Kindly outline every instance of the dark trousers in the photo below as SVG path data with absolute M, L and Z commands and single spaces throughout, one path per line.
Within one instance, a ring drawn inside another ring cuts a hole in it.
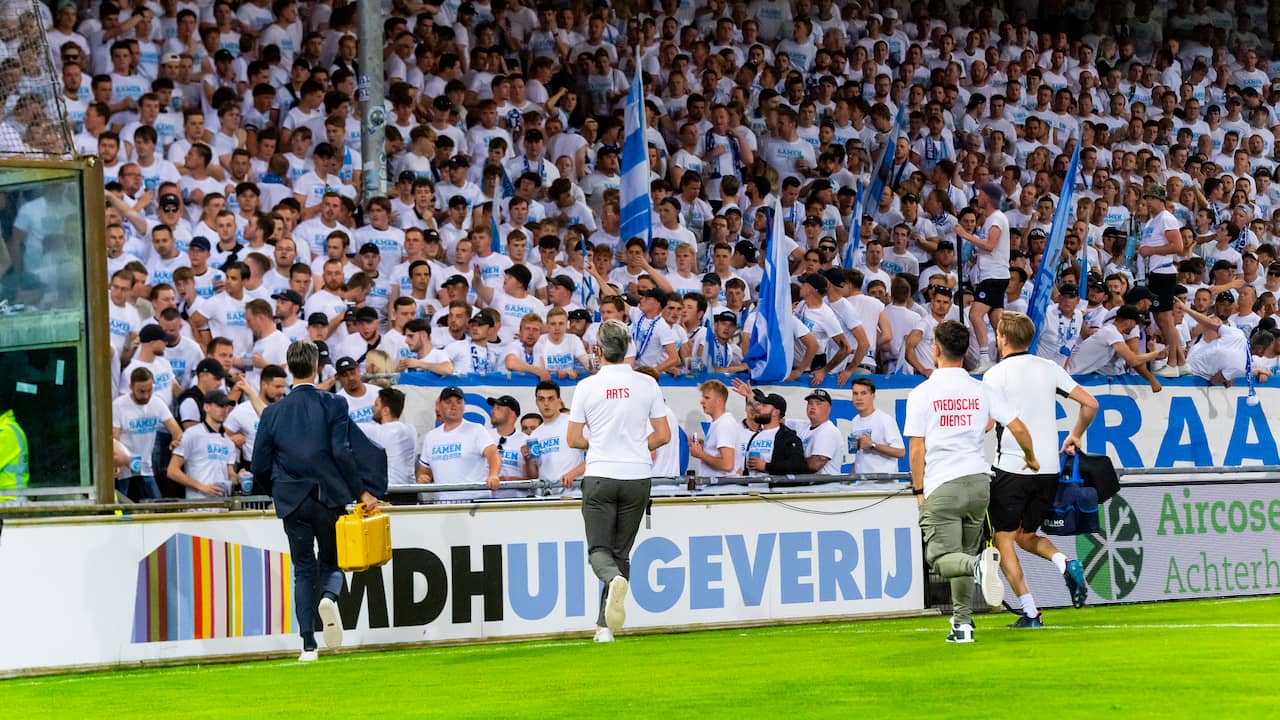
M 314 637 L 317 606 L 323 595 L 331 594 L 336 598 L 342 589 L 343 575 L 337 568 L 336 522 L 343 512 L 343 508 L 328 508 L 317 500 L 313 492 L 289 515 L 282 520 L 289 543 L 293 566 L 295 613 L 305 649 L 314 649 L 316 645 Z
M 594 476 L 585 476 L 582 486 L 582 511 L 585 527 L 589 561 L 593 571 L 604 584 L 597 621 L 598 627 L 604 627 L 605 596 L 610 580 L 620 575 L 629 580 L 631 550 L 650 498 L 651 480 L 624 480 Z

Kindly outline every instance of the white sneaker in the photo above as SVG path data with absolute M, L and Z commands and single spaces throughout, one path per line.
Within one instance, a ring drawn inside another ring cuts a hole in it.
M 1178 367 L 1179 376 L 1187 376 L 1192 374 L 1192 372 L 1188 365 L 1184 364 L 1184 365 Z
M 961 644 L 974 642 L 974 630 L 972 624 L 957 624 L 952 621 L 950 634 L 946 638 L 946 643 L 954 643 Z
M 985 374 L 985 372 L 991 369 L 994 365 L 993 361 L 988 357 L 985 356 L 980 358 L 979 362 L 971 372 L 971 374 L 980 375 Z
M 304 650 L 301 653 L 298 659 L 299 662 L 313 662 L 318 660 L 318 650 Z
M 624 603 L 629 587 L 628 580 L 620 575 L 612 579 L 609 584 L 606 600 L 605 617 L 607 629 L 613 632 L 619 631 L 625 622 L 625 608 Z
M 1181 376 L 1180 368 L 1176 366 L 1166 364 L 1166 365 L 1159 370 L 1155 371 L 1155 375 L 1165 378 L 1176 378 Z
M 607 628 L 598 628 L 595 633 L 593 640 L 597 643 L 610 643 L 614 641 L 613 633 Z
M 326 647 L 331 649 L 341 647 L 343 640 L 343 632 L 338 607 L 332 599 L 326 597 L 321 600 L 318 606 L 318 612 L 323 624 L 323 635 Z
M 1004 588 L 999 575 L 999 566 L 1000 558 L 999 551 L 992 547 L 987 547 L 975 557 L 974 578 L 980 587 L 984 598 L 987 604 L 992 607 L 998 607 L 1004 595 Z

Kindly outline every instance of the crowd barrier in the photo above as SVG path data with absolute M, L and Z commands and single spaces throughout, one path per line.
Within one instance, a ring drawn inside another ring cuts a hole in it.
M 1257 385 L 1258 405 L 1249 405 L 1245 387 L 1212 387 L 1194 377 L 1163 380 L 1164 390 L 1155 394 L 1142 378 L 1089 376 L 1075 378 L 1099 399 L 1099 414 L 1084 438 L 1087 452 L 1110 455 L 1118 467 L 1143 468 L 1280 465 L 1280 457 L 1270 419 L 1280 415 L 1280 380 Z M 488 425 L 486 398 L 509 394 L 518 400 L 524 412 L 537 412 L 533 400 L 535 380 L 532 376 L 441 378 L 425 373 L 402 374 L 396 387 L 406 393 L 406 409 L 402 419 L 415 427 L 420 436 L 434 426 L 434 402 L 442 386 L 459 385 L 465 393 L 467 418 Z M 709 420 L 700 409 L 697 385 L 703 378 L 663 378 L 662 385 L 666 400 L 680 424 L 677 441 L 681 444 L 682 474 L 687 470 L 687 436 L 692 432 L 705 432 Z M 876 405 L 903 425 L 907 394 L 922 380 L 917 376 L 871 376 L 877 386 Z M 855 411 L 847 388 L 840 389 L 832 382 L 823 385 L 833 396 L 831 420 L 847 435 Z M 766 386 L 767 391 L 780 393 L 788 402 L 788 418 L 803 419 L 808 385 L 799 383 Z M 1075 419 L 1077 404 L 1059 401 L 1057 414 L 1063 438 Z M 728 410 L 741 419 L 744 401 L 731 393 Z M 567 382 L 561 391 L 567 406 L 573 404 L 573 385 Z M 907 471 L 906 457 L 899 462 L 899 471 Z M 852 456 L 843 462 L 846 473 L 851 467 Z M 989 434 L 988 443 L 994 446 L 994 436 Z M 716 376 L 728 384 L 730 377 Z

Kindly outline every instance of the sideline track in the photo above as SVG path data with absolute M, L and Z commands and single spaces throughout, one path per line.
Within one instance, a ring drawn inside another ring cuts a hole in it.
M 831 717 L 857 711 L 876 718 L 990 718 L 1033 711 L 1057 718 L 1213 718 L 1229 716 L 1273 717 L 1280 706 L 1280 690 L 1273 680 L 1280 672 L 1280 596 L 1046 611 L 1045 631 L 1007 630 L 1012 614 L 978 615 L 975 645 L 945 645 L 945 618 L 920 618 L 625 637 L 610 646 L 579 639 L 324 655 L 316 664 L 276 661 L 17 679 L 0 682 L 6 717 L 293 717 L 338 714 L 361 717 L 598 717 L 602 715 L 727 717 L 747 711 L 754 717 Z

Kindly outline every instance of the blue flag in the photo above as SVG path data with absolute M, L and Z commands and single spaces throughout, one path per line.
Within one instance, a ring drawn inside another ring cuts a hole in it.
M 1087 304 L 1087 289 L 1088 283 L 1089 261 L 1088 251 L 1090 246 L 1087 237 L 1082 239 L 1083 248 L 1080 271 L 1080 281 L 1078 287 L 1078 293 L 1081 300 Z
M 893 159 L 897 141 L 904 128 L 906 121 L 906 102 L 900 105 L 893 125 L 886 135 L 885 142 L 881 156 L 873 170 L 869 195 L 872 201 L 871 208 L 879 207 L 884 188 L 889 183 L 893 164 Z
M 624 244 L 634 237 L 644 238 L 647 245 L 651 239 L 652 203 L 650 195 L 650 174 L 645 133 L 646 128 L 643 87 L 639 58 L 637 56 L 636 71 L 626 103 L 624 119 L 624 134 L 620 173 L 620 239 Z
M 1034 353 L 1038 345 L 1039 337 L 1051 299 L 1055 283 L 1066 230 L 1070 220 L 1075 182 L 1078 171 L 1081 142 L 1078 136 L 1066 174 L 1042 258 L 1034 280 L 1033 289 L 1028 302 L 1028 314 L 1036 329 L 1029 350 Z
M 499 201 L 495 198 L 491 205 L 490 218 L 490 230 L 492 238 L 491 248 L 493 252 L 505 254 L 505 244 L 499 233 L 498 215 Z
M 783 241 L 785 233 L 780 202 L 775 198 L 765 253 L 765 267 L 759 291 L 758 316 L 750 329 L 750 339 L 746 360 L 752 380 L 759 383 L 782 382 L 790 372 L 794 359 L 794 346 L 791 333 L 784 331 L 785 323 L 796 322 L 792 309 L 788 258 Z
M 861 246 L 862 219 L 864 210 L 865 190 L 862 179 L 857 180 L 855 194 L 855 204 L 851 221 L 848 231 L 848 238 L 845 249 L 843 267 L 847 269 L 854 267 L 857 254 Z

